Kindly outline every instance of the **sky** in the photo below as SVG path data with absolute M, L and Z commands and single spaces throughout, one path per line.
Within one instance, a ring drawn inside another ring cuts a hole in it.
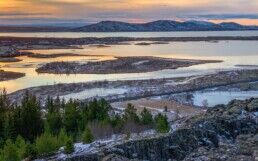
M 105 20 L 111 20 L 131 22 L 137 23 L 146 22 L 163 19 L 170 20 L 203 20 L 218 23 L 223 21 L 228 22 L 235 22 L 248 25 L 258 25 L 258 0 L 0 0 L 0 25 L 7 24 L 41 24 L 70 23 L 74 24 L 81 23 L 93 23 Z

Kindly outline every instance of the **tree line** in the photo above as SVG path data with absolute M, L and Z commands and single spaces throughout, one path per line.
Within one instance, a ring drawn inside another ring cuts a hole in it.
M 167 117 L 161 114 L 156 115 L 155 118 L 145 107 L 139 114 L 133 105 L 129 103 L 123 114 L 115 113 L 110 104 L 104 99 L 99 100 L 95 99 L 86 103 L 70 99 L 70 100 L 66 102 L 58 97 L 53 99 L 49 97 L 42 103 L 33 95 L 28 93 L 27 91 L 19 105 L 11 104 L 4 89 L 0 94 L 0 161 L 19 161 L 25 158 L 29 160 L 37 158 L 54 153 L 64 146 L 65 153 L 72 153 L 74 150 L 73 144 L 76 142 L 90 143 L 97 139 L 111 136 L 113 134 L 125 134 L 129 135 L 134 132 L 138 133 L 151 128 L 155 128 L 157 132 L 164 133 L 168 132 L 170 129 Z

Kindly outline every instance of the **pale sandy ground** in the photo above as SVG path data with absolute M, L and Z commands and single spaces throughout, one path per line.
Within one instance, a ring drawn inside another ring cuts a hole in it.
M 133 100 L 129 101 L 117 102 L 111 104 L 113 108 L 121 109 L 126 108 L 128 104 L 129 103 L 133 104 L 138 111 L 139 112 L 145 107 L 153 113 L 162 113 L 167 115 L 170 121 L 172 121 L 178 117 L 182 118 L 183 117 L 192 116 L 205 112 L 205 110 L 204 109 L 186 105 L 183 105 L 177 102 L 176 101 L 152 98 L 144 98 L 142 99 Z M 164 107 L 167 106 L 168 112 L 164 112 Z

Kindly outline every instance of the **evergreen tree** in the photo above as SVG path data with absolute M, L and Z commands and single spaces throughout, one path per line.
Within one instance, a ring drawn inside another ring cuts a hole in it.
M 94 138 L 89 128 L 86 128 L 84 132 L 83 131 L 82 139 L 83 143 L 86 143 L 87 144 L 92 142 Z
M 5 134 L 5 126 L 6 114 L 8 107 L 9 103 L 8 102 L 7 95 L 5 89 L 2 91 L 0 91 L 0 140 L 3 140 L 2 142 L 2 144 L 4 140 Z
M 105 99 L 101 99 L 98 103 L 97 114 L 97 120 L 103 121 L 104 120 L 108 120 L 109 117 L 108 112 L 111 108 L 111 106 Z
M 40 105 L 35 96 L 31 96 L 27 91 L 26 94 L 23 100 L 22 99 L 21 116 L 21 133 L 22 137 L 32 141 L 43 132 L 43 128 L 44 128 L 42 117 L 41 119 Z
M 46 119 L 48 126 L 49 129 L 52 134 L 57 135 L 62 127 L 62 117 L 60 111 L 60 105 L 58 100 L 54 101 L 56 102 L 54 103 L 53 99 L 52 99 L 48 97 L 47 100 L 46 107 L 48 111 L 47 116 L 46 114 Z
M 4 126 L 4 135 L 5 137 L 3 138 L 8 139 L 15 140 L 16 136 L 17 138 L 17 133 L 16 129 L 15 120 L 14 116 L 13 109 L 10 109 L 6 114 L 5 120 L 6 119 L 4 123 L 5 123 Z
M 64 121 L 64 125 L 66 130 L 69 135 L 76 135 L 78 131 L 79 119 L 79 112 L 77 107 L 77 103 L 71 100 L 65 105 Z
M 140 116 L 141 114 L 141 123 L 145 125 L 152 125 L 153 123 L 153 118 L 151 112 L 150 114 L 150 110 L 149 112 L 146 108 L 144 108 L 141 113 Z
M 125 120 L 129 121 L 127 120 L 129 120 L 133 121 L 137 123 L 139 122 L 139 118 L 136 112 L 137 112 L 137 108 L 136 110 L 135 107 L 131 104 L 130 103 L 127 105 L 127 109 L 126 107 L 124 115 Z
M 117 114 L 116 115 L 110 118 L 110 125 L 111 123 L 112 127 L 115 127 L 119 129 L 123 127 L 124 123 L 124 120 Z
M 160 133 L 165 133 L 169 132 L 170 129 L 168 121 L 166 116 L 162 115 L 163 114 L 159 114 L 155 117 L 155 121 L 156 131 Z

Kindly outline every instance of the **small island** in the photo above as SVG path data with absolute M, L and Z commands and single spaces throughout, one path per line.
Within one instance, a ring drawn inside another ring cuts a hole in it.
M 5 71 L 0 69 L 0 81 L 4 81 L 16 79 L 26 76 L 25 75 L 24 73 L 14 72 Z
M 182 67 L 188 67 L 194 65 L 209 63 L 218 63 L 222 61 L 216 60 L 195 60 L 177 59 L 173 59 L 153 57 L 116 57 L 116 60 L 110 60 L 95 62 L 90 62 L 82 64 L 83 63 L 69 62 L 54 62 L 45 64 L 35 70 L 39 73 L 63 74 L 106 74 L 129 73 L 138 73 L 151 72 L 160 70 L 171 69 L 176 69 Z

